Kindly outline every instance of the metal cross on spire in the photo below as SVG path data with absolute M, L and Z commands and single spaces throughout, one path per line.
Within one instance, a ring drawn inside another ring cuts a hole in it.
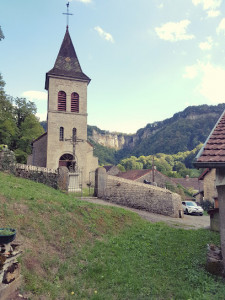
M 67 8 L 67 12 L 62 14 L 67 15 L 67 28 L 68 30 L 69 22 L 69 16 L 74 14 L 69 13 L 69 2 L 66 4 Z

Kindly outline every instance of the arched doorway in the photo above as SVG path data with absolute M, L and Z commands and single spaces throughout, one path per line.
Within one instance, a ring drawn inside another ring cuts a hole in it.
M 60 157 L 59 162 L 59 167 L 64 166 L 68 168 L 69 169 L 71 169 L 73 166 L 74 161 L 73 159 L 73 155 L 66 153 L 68 154 L 64 154 Z

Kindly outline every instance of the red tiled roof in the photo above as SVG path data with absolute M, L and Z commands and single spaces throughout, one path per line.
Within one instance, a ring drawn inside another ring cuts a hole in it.
M 224 111 L 207 140 L 203 147 L 200 151 L 196 158 L 194 165 L 199 168 L 203 168 L 208 167 L 210 168 L 223 167 L 225 166 L 225 113 Z
M 171 178 L 176 184 L 180 184 L 181 185 L 185 188 L 187 189 L 192 188 L 195 190 L 199 190 L 198 191 L 203 189 L 203 184 L 202 182 L 197 179 L 199 178 Z
M 122 172 L 115 176 L 120 177 L 125 179 L 134 180 L 135 180 L 151 172 L 153 170 L 147 169 L 143 169 L 139 170 L 130 170 L 126 172 Z

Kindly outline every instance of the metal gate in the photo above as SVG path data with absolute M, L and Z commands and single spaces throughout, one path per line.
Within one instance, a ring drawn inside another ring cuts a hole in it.
M 68 192 L 77 192 L 82 193 L 82 172 L 79 170 L 75 170 L 75 172 L 69 172 L 69 177 L 68 188 Z

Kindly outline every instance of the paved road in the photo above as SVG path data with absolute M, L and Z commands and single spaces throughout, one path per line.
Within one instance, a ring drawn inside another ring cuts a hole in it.
M 188 215 L 184 215 L 184 218 L 174 218 L 166 216 L 145 211 L 131 208 L 119 205 L 106 201 L 96 198 L 87 198 L 84 197 L 79 199 L 82 200 L 92 203 L 103 205 L 119 207 L 123 208 L 127 210 L 132 211 L 136 213 L 148 221 L 153 223 L 158 222 L 163 222 L 173 227 L 188 229 L 198 229 L 202 228 L 209 229 L 210 225 L 210 217 L 208 216 L 200 216 Z

